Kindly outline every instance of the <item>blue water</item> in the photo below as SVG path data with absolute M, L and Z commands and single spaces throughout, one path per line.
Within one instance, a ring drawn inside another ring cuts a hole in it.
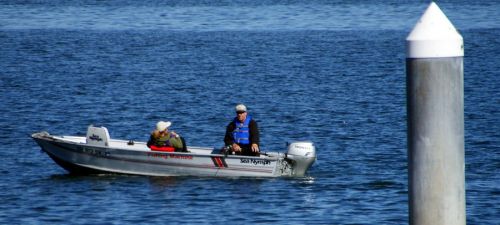
M 304 224 L 404 224 L 408 222 L 405 57 L 405 39 L 430 2 L 423 1 L 133 1 L 0 1 L 0 165 L 0 224 L 123 224 L 218 223 L 241 224 L 251 223 Z M 29 137 L 31 133 L 44 130 L 54 134 L 83 135 L 89 124 L 107 126 L 113 138 L 145 141 L 157 120 L 171 120 L 172 128 L 185 137 L 190 146 L 221 146 L 226 124 L 232 119 L 234 104 L 244 102 L 259 123 L 263 150 L 285 151 L 285 142 L 295 140 L 311 140 L 317 145 L 318 159 L 304 179 L 242 179 L 187 177 L 160 178 L 135 176 L 71 176 L 51 161 Z M 500 91 L 500 40 L 500 2 L 439 1 L 439 5 L 464 37 L 465 145 L 467 224 L 498 224 L 500 212 Z

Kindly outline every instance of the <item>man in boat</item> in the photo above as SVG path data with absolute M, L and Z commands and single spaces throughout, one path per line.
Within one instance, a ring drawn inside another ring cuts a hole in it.
M 156 129 L 152 132 L 149 140 L 147 146 L 153 149 L 165 151 L 170 151 L 168 150 L 179 152 L 185 152 L 187 151 L 185 142 L 183 138 L 173 131 L 168 130 L 172 123 L 169 121 L 159 121 L 156 125 Z
M 236 117 L 227 125 L 226 132 L 224 140 L 226 146 L 230 147 L 231 150 L 236 154 L 246 155 L 251 156 L 259 156 L 259 132 L 257 122 L 248 114 L 246 106 L 242 104 L 239 104 L 235 106 L 236 112 Z

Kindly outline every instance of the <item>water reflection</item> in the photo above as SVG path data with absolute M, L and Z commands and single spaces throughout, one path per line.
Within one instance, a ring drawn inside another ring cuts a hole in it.
M 179 184 L 178 183 L 182 181 L 182 178 L 178 177 L 149 177 L 146 179 L 148 179 L 150 187 L 153 192 L 161 192 L 172 188 Z

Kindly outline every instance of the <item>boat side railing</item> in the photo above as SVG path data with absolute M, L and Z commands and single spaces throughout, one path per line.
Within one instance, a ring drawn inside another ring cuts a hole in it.
M 225 157 L 236 158 L 255 158 L 255 156 L 230 155 L 225 155 L 215 147 L 214 148 L 197 146 L 187 146 L 188 152 L 171 152 L 168 154 L 177 154 L 181 155 L 188 154 L 195 154 L 201 156 L 208 156 L 206 157 L 224 155 Z M 109 139 L 109 145 L 105 148 L 117 149 L 130 150 L 135 151 L 150 152 L 151 150 L 146 144 L 145 142 L 139 142 L 127 140 L 115 139 Z M 51 135 L 47 132 L 39 132 L 31 135 L 34 138 L 40 138 L 63 142 L 70 142 L 79 145 L 87 145 L 85 136 L 66 136 Z M 259 157 L 271 160 L 276 160 L 281 157 L 281 153 L 275 152 L 270 152 L 266 153 L 262 153 Z

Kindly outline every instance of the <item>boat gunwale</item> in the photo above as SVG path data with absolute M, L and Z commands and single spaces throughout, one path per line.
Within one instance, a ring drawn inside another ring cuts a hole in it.
M 274 161 L 278 161 L 281 157 L 279 152 L 266 152 L 258 156 L 253 156 L 237 155 L 218 153 L 214 153 L 212 148 L 196 146 L 187 146 L 188 150 L 191 149 L 196 149 L 200 151 L 205 151 L 209 153 L 189 152 L 174 152 L 152 151 L 147 147 L 145 142 L 134 142 L 134 146 L 137 143 L 144 146 L 139 148 L 122 148 L 115 146 L 106 146 L 90 145 L 85 142 L 80 142 L 69 140 L 67 139 L 78 139 L 85 140 L 85 137 L 81 136 L 56 135 L 52 135 L 46 132 L 38 132 L 31 135 L 32 139 L 40 139 L 51 142 L 55 142 L 68 144 L 75 145 L 82 147 L 96 148 L 105 150 L 106 149 L 122 151 L 139 152 L 160 154 L 171 155 L 171 154 L 178 155 L 190 155 L 204 157 L 220 157 L 222 156 L 226 158 L 233 159 L 245 158 L 248 159 L 262 159 Z M 111 139 L 110 142 L 116 142 L 127 143 L 127 140 L 117 139 Z

